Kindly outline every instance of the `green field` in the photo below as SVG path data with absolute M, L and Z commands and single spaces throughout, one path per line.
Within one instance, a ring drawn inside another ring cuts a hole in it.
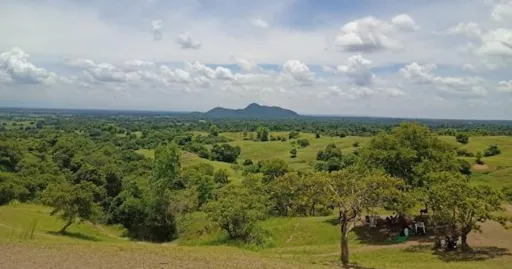
M 0 253 L 9 259 L 0 261 L 0 268 L 51 268 L 64 265 L 75 268 L 101 268 L 107 260 L 115 268 L 239 268 L 339 268 L 339 226 L 332 223 L 336 216 L 318 217 L 271 218 L 258 224 L 263 229 L 269 233 L 268 244 L 262 248 L 235 244 L 226 240 L 226 234 L 217 229 L 205 232 L 205 228 L 209 223 L 204 213 L 192 214 L 193 221 L 180 220 L 180 238 L 174 242 L 163 244 L 144 243 L 131 241 L 124 237 L 122 228 L 86 223 L 76 223 L 70 226 L 68 235 L 55 234 L 64 222 L 49 215 L 50 209 L 41 206 L 26 204 L 12 204 L 0 207 Z M 509 268 L 512 263 L 512 230 L 506 230 L 493 221 L 483 224 L 483 233 L 471 233 L 468 243 L 475 248 L 471 253 L 444 254 L 434 253 L 429 247 L 433 244 L 420 238 L 400 244 L 385 244 L 381 237 L 370 237 L 366 227 L 356 227 L 350 235 L 351 262 L 365 268 L 393 268 L 398 269 L 421 268 L 459 269 L 480 268 L 484 269 Z M 315 162 L 317 151 L 334 142 L 346 154 L 355 151 L 354 142 L 359 142 L 361 147 L 371 138 L 351 137 L 338 138 L 324 136 L 318 139 L 312 134 L 301 134 L 301 138 L 307 138 L 310 142 L 309 147 L 298 149 L 297 159 L 290 158 L 291 141 L 260 142 L 244 140 L 242 133 L 221 133 L 231 140 L 230 144 L 242 147 L 239 162 L 249 158 L 255 161 L 277 158 L 287 161 L 291 169 L 304 171 L 311 170 Z M 471 181 L 475 184 L 488 184 L 498 188 L 512 185 L 512 137 L 471 137 L 468 145 L 457 144 L 454 137 L 441 137 L 446 141 L 475 153 L 496 143 L 502 151 L 500 155 L 484 158 L 486 166 L 474 166 Z M 227 169 L 233 182 L 239 182 L 243 177 L 240 172 L 234 170 L 231 164 L 202 159 L 192 153 L 182 152 L 181 161 L 183 166 L 205 163 L 211 164 L 215 169 Z M 136 151 L 148 158 L 154 158 L 154 149 L 143 149 Z M 512 207 L 508 206 L 508 211 L 502 214 L 512 215 Z M 24 260 L 27 255 L 32 255 L 31 263 Z M 466 158 L 470 163 L 474 163 L 475 158 Z M 286 137 L 288 133 L 272 133 Z
M 122 229 L 87 223 L 72 224 L 67 235 L 59 235 L 55 233 L 62 225 L 61 221 L 49 215 L 50 210 L 42 206 L 23 204 L 0 207 L 0 253 L 10 258 L 0 260 L 0 268 L 52 268 L 65 265 L 77 268 L 101 268 L 107 263 L 118 268 L 192 268 L 208 266 L 205 268 L 336 268 L 339 253 L 339 226 L 331 224 L 332 217 L 286 218 L 275 218 L 264 221 L 261 225 L 270 231 L 273 243 L 270 247 L 263 249 L 249 249 L 233 246 L 219 246 L 216 240 L 206 240 L 194 242 L 179 241 L 163 244 L 141 243 L 128 240 L 122 237 Z M 493 222 L 483 225 L 483 233 L 473 233 L 470 237 L 470 241 L 477 252 L 467 256 L 434 254 L 429 248 L 430 244 L 425 245 L 420 241 L 413 240 L 400 244 L 385 244 L 377 239 L 369 240 L 366 234 L 367 228 L 354 230 L 350 235 L 350 243 L 353 262 L 367 268 L 448 268 L 505 268 L 512 263 L 512 255 L 509 251 L 512 246 L 512 231 L 505 229 Z M 28 267 L 18 267 L 23 263 Z M 31 255 L 28 261 L 25 255 Z

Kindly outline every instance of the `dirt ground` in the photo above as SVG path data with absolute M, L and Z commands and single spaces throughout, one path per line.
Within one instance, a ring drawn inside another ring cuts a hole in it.
M 214 268 L 244 268 L 248 269 L 263 268 L 326 268 L 321 266 L 287 263 L 274 259 L 265 258 L 239 251 L 220 247 L 210 248 L 190 248 L 175 246 L 161 246 L 157 248 L 147 249 L 143 247 L 120 247 L 103 245 L 99 246 L 89 245 L 72 245 L 66 246 L 52 245 L 44 246 L 27 243 L 9 243 L 0 245 L 0 269 L 109 269 L 165 269 L 169 268 L 178 269 L 184 269 L 199 268 L 203 269 Z

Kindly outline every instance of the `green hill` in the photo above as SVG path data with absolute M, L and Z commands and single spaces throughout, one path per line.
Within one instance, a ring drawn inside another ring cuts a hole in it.
M 297 113 L 291 110 L 285 109 L 279 107 L 273 106 L 264 106 L 254 103 L 253 103 L 242 109 L 232 109 L 217 107 L 203 114 L 208 117 L 217 118 L 251 118 L 274 119 L 294 118 L 301 117 Z

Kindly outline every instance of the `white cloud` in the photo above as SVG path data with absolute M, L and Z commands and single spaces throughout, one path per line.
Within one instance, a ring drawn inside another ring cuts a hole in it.
M 177 37 L 176 42 L 180 45 L 182 49 L 200 49 L 202 45 L 199 41 L 194 39 L 191 34 L 190 32 L 184 32 Z
M 498 84 L 498 90 L 502 92 L 512 93 L 512 80 L 508 81 L 500 81 Z
M 434 88 L 439 96 L 446 97 L 465 97 L 482 98 L 487 96 L 488 92 L 483 86 L 485 80 L 479 77 L 465 77 L 437 76 L 432 73 L 438 67 L 432 64 L 428 65 L 421 65 L 417 63 L 413 63 L 408 65 L 407 65 L 399 71 L 403 76 L 405 78 L 414 84 Z
M 372 62 L 364 58 L 360 55 L 356 55 L 348 58 L 347 65 L 343 65 L 337 66 L 337 70 L 342 73 L 353 79 L 354 83 L 359 86 L 370 86 L 374 83 L 375 75 L 371 70 L 371 66 Z
M 162 40 L 163 34 L 162 30 L 163 26 L 163 21 L 161 20 L 154 20 L 151 22 L 153 34 L 153 39 L 156 41 Z
M 477 72 L 478 70 L 474 65 L 470 64 L 464 64 L 462 67 L 463 70 L 473 72 Z
M 258 66 L 256 62 L 248 60 L 237 58 L 235 61 L 244 71 L 249 72 L 258 70 Z
M 304 63 L 297 60 L 289 60 L 282 65 L 282 74 L 283 74 L 287 77 L 293 78 L 294 80 L 304 82 L 310 82 L 314 80 L 315 79 L 315 75 L 314 73 L 310 71 L 309 67 Z
M 494 5 L 491 12 L 491 16 L 494 20 L 499 21 L 503 21 L 512 18 L 512 0 L 494 0 Z
M 477 50 L 477 52 L 484 55 L 497 57 L 512 58 L 512 29 L 499 28 L 494 30 L 493 30 L 483 34 L 482 39 L 482 45 Z
M 392 24 L 398 29 L 404 31 L 415 31 L 419 29 L 419 27 L 415 22 L 409 15 L 405 14 L 401 14 L 392 18 Z
M 344 51 L 351 52 L 374 52 L 382 50 L 399 50 L 403 48 L 403 45 L 397 37 L 397 32 L 402 31 L 414 31 L 419 28 L 411 17 L 405 13 L 394 17 L 391 22 L 382 21 L 372 16 L 366 17 L 352 21 L 344 25 L 334 40 L 334 46 Z
M 254 18 L 256 19 L 252 19 L 251 22 L 252 25 L 260 28 L 265 28 L 263 29 L 269 28 L 269 24 L 264 20 L 260 18 Z
M 51 84 L 66 81 L 65 79 L 52 72 L 50 72 L 43 68 L 39 68 L 29 61 L 31 56 L 19 48 L 15 47 L 10 50 L 0 54 L 0 81 L 6 83 L 35 84 Z
M 455 26 L 452 27 L 441 33 L 447 35 L 462 35 L 467 37 L 470 38 L 480 39 L 482 34 L 482 31 L 479 24 L 474 22 L 471 22 L 467 23 L 460 23 Z
M 155 65 L 155 63 L 150 61 L 138 60 L 128 60 L 123 63 L 123 66 L 127 69 L 136 69 L 148 67 L 154 67 Z

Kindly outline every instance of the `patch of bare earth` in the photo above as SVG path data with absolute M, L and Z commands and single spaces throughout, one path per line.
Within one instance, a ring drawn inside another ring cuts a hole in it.
M 474 164 L 472 167 L 472 170 L 476 172 L 487 172 L 491 169 L 490 168 L 487 164 L 481 164 L 483 165 L 478 164 Z
M 255 254 L 234 249 L 219 247 L 190 247 L 168 246 L 150 246 L 142 245 L 129 247 L 125 246 L 121 247 L 101 244 L 95 245 L 37 245 L 29 243 L 2 243 L 0 247 L 0 268 L 17 269 L 61 269 L 65 268 L 80 269 L 108 269 L 112 268 L 119 269 L 125 268 L 136 269 L 160 269 L 167 268 L 186 269 L 199 268 L 203 269 L 214 268 L 245 268 L 249 269 L 256 268 L 326 268 L 310 264 L 288 263 L 273 259 L 263 258 Z

